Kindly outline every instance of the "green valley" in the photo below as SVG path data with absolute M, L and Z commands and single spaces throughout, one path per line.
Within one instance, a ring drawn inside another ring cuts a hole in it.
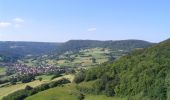
M 56 58 L 51 58 L 47 55 L 45 55 L 41 57 L 34 59 L 36 58 L 32 58 L 20 60 L 18 62 L 22 64 L 25 64 L 29 66 L 48 65 L 54 65 L 62 67 L 79 67 L 77 68 L 86 67 L 91 67 L 96 65 L 101 64 L 105 62 L 114 60 L 126 54 L 128 52 L 121 50 L 115 50 L 115 51 L 111 49 L 105 48 L 93 48 L 89 49 L 83 49 L 79 51 L 76 52 L 68 51 L 58 56 L 60 57 Z
M 170 0 L 0 0 L 0 100 L 170 100 Z
M 0 78 L 2 83 L 0 89 L 5 92 L 0 93 L 1 99 L 6 100 L 9 98 L 16 100 L 19 99 L 24 100 L 22 99 L 31 100 L 38 99 L 43 100 L 47 99 L 47 98 L 51 100 L 55 99 L 64 100 L 90 100 L 94 99 L 99 100 L 124 100 L 140 98 L 148 99 L 151 98 L 147 95 L 143 95 L 143 91 L 136 90 L 140 92 L 133 92 L 126 87 L 121 88 L 128 85 L 123 85 L 129 83 L 125 80 L 132 76 L 134 67 L 144 60 L 145 62 L 145 58 L 141 58 L 146 57 L 147 61 L 151 61 L 149 60 L 151 55 L 146 53 L 150 51 L 150 48 L 154 48 L 160 45 L 160 44 L 155 45 L 147 42 L 134 40 L 114 41 L 108 41 L 104 42 L 98 41 L 85 41 L 76 40 L 70 41 L 63 44 L 58 45 L 58 48 L 48 53 L 43 53 L 38 56 L 28 56 L 27 54 L 23 57 L 18 59 L 14 62 L 1 63 L 1 65 L 6 66 L 1 68 L 2 77 Z M 131 82 L 131 79 L 129 79 L 131 83 L 128 84 L 129 89 L 131 84 L 137 81 Z M 67 78 L 71 83 L 67 84 Z M 134 83 L 132 86 L 138 87 Z M 150 53 L 153 54 L 153 58 L 155 53 Z M 142 49 L 145 47 L 147 49 Z M 136 77 L 137 75 L 133 76 Z M 157 53 L 157 51 L 154 52 Z

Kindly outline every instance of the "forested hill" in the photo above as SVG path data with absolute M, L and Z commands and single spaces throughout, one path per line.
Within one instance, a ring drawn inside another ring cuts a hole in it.
M 71 40 L 69 41 L 65 43 L 64 43 L 57 48 L 55 52 L 55 54 L 59 54 L 64 52 L 67 51 L 79 51 L 81 49 L 96 48 L 94 47 L 109 48 L 115 50 L 119 50 L 130 51 L 136 48 L 145 48 L 150 46 L 154 44 L 146 41 L 140 40 L 127 40 L 111 41 L 106 41 L 90 40 Z
M 60 44 L 61 43 L 53 43 L 37 42 L 19 42 L 7 41 L 5 42 L 0 42 L 0 55 L 1 59 L 0 60 L 4 59 L 4 61 L 14 60 L 18 58 L 23 57 L 27 55 L 39 56 L 39 55 L 48 53 L 49 52 L 56 49 Z
M 97 68 L 89 70 L 86 74 L 80 73 L 74 80 L 78 82 L 83 80 L 86 81 L 97 80 L 94 84 L 94 92 L 97 93 L 104 93 L 109 96 L 115 96 L 113 95 L 121 96 L 125 96 L 130 98 L 130 100 L 170 100 L 170 39 L 167 40 L 156 45 L 145 49 L 137 50 L 119 59 L 112 63 L 108 63 L 104 64 Z
M 105 41 L 87 40 L 70 40 L 70 41 L 63 43 L 54 43 L 36 42 L 0 42 L 0 61 L 4 61 L 15 60 L 22 57 L 29 55 L 38 56 L 47 54 L 48 55 L 58 55 L 67 51 L 77 51 L 81 49 L 93 48 L 97 47 L 108 48 L 119 50 L 123 50 L 128 51 L 137 48 L 142 48 L 147 47 L 152 45 L 153 44 L 145 41 L 137 40 L 130 40 L 112 41 Z

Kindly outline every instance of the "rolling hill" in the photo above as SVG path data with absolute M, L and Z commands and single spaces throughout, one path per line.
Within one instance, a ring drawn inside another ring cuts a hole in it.
M 85 94 L 85 99 L 89 97 L 89 95 L 92 95 L 92 99 L 94 95 L 98 94 L 99 97 L 104 94 L 109 97 L 123 97 L 128 99 L 129 100 L 169 100 L 170 98 L 170 66 L 169 68 L 170 62 L 170 39 L 167 40 L 162 42 L 156 45 L 143 49 L 136 50 L 130 53 L 111 63 L 105 63 L 97 67 L 90 69 L 86 71 L 83 71 L 77 74 L 74 81 L 80 84 L 77 84 L 76 89 L 82 93 Z M 45 93 L 49 93 L 48 95 L 52 95 L 54 94 L 50 94 L 50 91 L 58 91 L 58 87 L 53 89 L 44 91 L 31 97 L 31 99 L 34 99 L 34 97 L 39 98 L 39 96 L 44 96 L 41 94 Z M 67 92 L 67 90 L 66 90 L 62 92 Z M 87 84 L 91 83 L 91 85 Z M 113 99 L 115 98 L 110 98 Z
M 93 84 L 93 88 L 88 91 L 88 89 L 81 89 L 81 91 L 93 93 L 97 94 L 101 94 L 103 93 L 109 96 L 114 96 L 127 97 L 131 100 L 170 100 L 170 69 L 170 39 L 167 40 L 162 42 L 154 46 L 152 46 L 148 48 L 134 51 L 127 55 L 117 60 L 112 63 L 106 63 L 96 68 L 91 69 L 85 72 L 80 72 L 76 77 L 76 82 L 87 81 L 97 81 Z
M 90 40 L 71 40 L 69 41 L 64 43 L 57 48 L 55 54 L 60 54 L 67 51 L 78 51 L 82 49 L 97 48 L 95 47 L 103 48 L 107 48 L 115 50 L 123 50 L 128 51 L 132 50 L 136 48 L 143 48 L 151 46 L 154 43 L 146 42 L 148 41 L 138 40 L 127 40 L 111 41 L 106 41 Z
M 0 61 L 3 62 L 16 61 L 16 59 L 30 55 L 28 56 L 39 56 L 45 53 L 47 53 L 57 48 L 57 46 L 61 45 L 58 43 L 52 43 L 36 42 L 17 42 L 8 41 L 4 42 L 0 42 Z
M 81 70 L 77 73 L 75 77 L 74 82 L 80 84 L 76 84 L 75 83 L 76 87 L 71 87 L 74 85 L 67 85 L 63 87 L 58 87 L 47 90 L 44 91 L 27 98 L 31 100 L 35 98 L 43 98 L 44 94 L 48 93 L 48 96 L 46 97 L 50 96 L 55 95 L 54 90 L 60 97 L 58 98 L 62 98 L 62 95 L 65 94 L 71 97 L 76 98 L 78 93 L 84 94 L 86 100 L 87 99 L 100 98 L 100 97 L 108 99 L 108 100 L 113 99 L 117 100 L 116 98 L 123 100 L 127 98 L 127 100 L 169 100 L 170 98 L 170 69 L 169 71 L 170 67 L 169 68 L 170 62 L 170 39 L 167 40 L 162 42 L 144 49 L 138 49 L 128 53 L 128 54 L 112 62 L 105 63 L 100 65 L 97 67 L 86 70 Z M 74 95 L 68 91 L 69 88 L 71 88 L 78 92 Z M 59 92 L 63 93 L 61 96 Z M 55 99 L 58 97 L 55 97 L 51 99 Z
M 130 40 L 112 41 L 105 41 L 87 40 L 70 40 L 70 41 L 63 43 L 55 43 L 37 42 L 11 42 L 13 41 L 0 42 L 0 61 L 3 62 L 13 62 L 20 58 L 27 56 L 38 56 L 47 54 L 48 55 L 54 56 L 58 56 L 63 53 L 67 51 L 77 51 L 83 49 L 94 48 L 96 47 L 109 48 L 117 50 L 124 50 L 128 51 L 137 48 L 143 48 L 152 45 L 152 43 L 140 40 Z

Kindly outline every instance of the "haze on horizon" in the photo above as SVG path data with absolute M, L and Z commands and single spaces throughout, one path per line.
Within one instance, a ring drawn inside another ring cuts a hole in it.
M 170 1 L 168 0 L 106 0 L 60 0 L 62 1 L 54 0 L 48 0 L 44 1 L 40 0 L 0 0 L 0 41 L 30 41 L 53 42 L 63 42 L 74 39 L 78 39 L 101 40 L 114 40 L 137 39 L 144 40 L 152 42 L 159 42 L 164 40 L 170 37 L 170 6 L 169 8 Z

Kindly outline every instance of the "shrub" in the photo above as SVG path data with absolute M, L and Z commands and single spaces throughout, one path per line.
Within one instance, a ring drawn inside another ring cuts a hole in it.
M 82 71 L 80 72 L 75 76 L 74 81 L 75 83 L 79 83 L 83 81 L 84 81 L 85 77 L 84 71 L 83 73 Z

